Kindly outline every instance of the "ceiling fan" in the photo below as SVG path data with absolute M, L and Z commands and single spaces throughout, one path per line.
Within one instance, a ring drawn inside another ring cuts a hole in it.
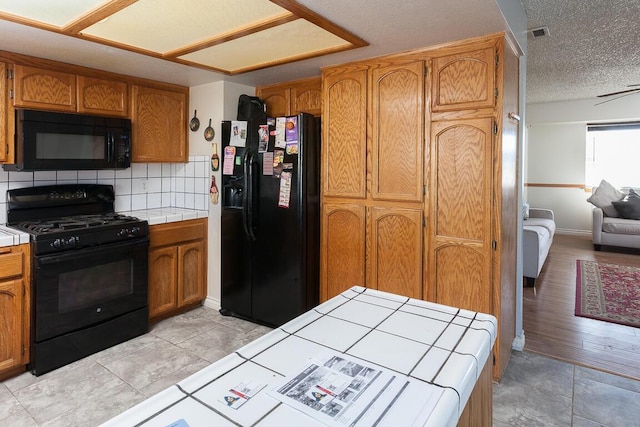
M 640 83 L 638 84 L 633 84 L 627 85 L 627 89 L 620 91 L 612 92 L 604 94 L 597 95 L 598 98 L 603 98 L 614 97 L 595 104 L 595 105 L 599 105 L 611 101 L 640 92 Z

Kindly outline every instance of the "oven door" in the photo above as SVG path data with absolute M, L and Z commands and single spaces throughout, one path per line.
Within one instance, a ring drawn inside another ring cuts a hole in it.
M 147 306 L 148 251 L 149 239 L 145 238 L 36 257 L 34 276 L 35 341 L 38 342 L 92 325 L 100 323 Z

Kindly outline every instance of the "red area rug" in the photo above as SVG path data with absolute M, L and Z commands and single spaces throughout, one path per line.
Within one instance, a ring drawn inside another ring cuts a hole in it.
M 640 328 L 640 268 L 601 263 L 591 261 L 577 260 L 577 269 L 576 298 L 575 311 L 576 315 Z

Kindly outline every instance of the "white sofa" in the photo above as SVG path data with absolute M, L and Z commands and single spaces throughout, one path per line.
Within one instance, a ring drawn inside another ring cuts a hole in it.
M 527 286 L 535 286 L 535 280 L 539 275 L 550 249 L 552 243 L 556 228 L 553 211 L 547 209 L 529 208 L 529 217 L 523 221 L 522 251 L 523 257 L 523 274 Z
M 599 251 L 602 245 L 632 248 L 640 248 L 640 220 L 606 216 L 601 208 L 593 208 L 592 239 L 595 250 Z

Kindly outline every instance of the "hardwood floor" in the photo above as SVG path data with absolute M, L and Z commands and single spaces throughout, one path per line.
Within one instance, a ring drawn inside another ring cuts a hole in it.
M 581 317 L 575 316 L 576 259 L 640 267 L 640 251 L 605 247 L 599 252 L 593 250 L 590 236 L 556 235 L 549 254 L 535 285 L 536 291 L 532 288 L 525 287 L 523 297 L 523 327 L 525 335 L 525 350 L 535 352 L 577 364 L 635 379 L 640 380 L 640 329 Z

